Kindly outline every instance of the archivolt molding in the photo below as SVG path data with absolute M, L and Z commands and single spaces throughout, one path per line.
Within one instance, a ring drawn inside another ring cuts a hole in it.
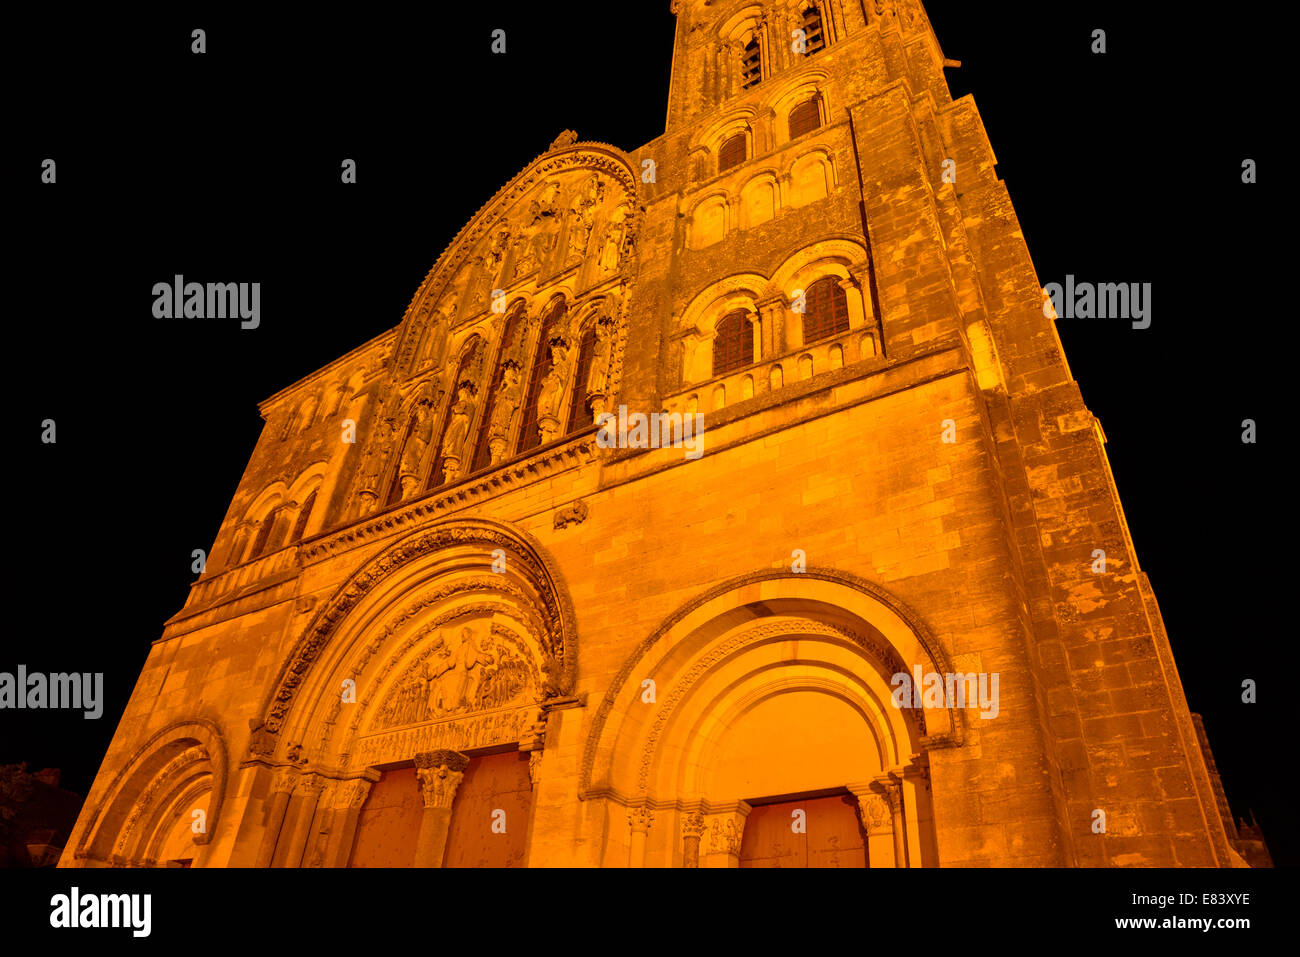
M 195 835 L 194 844 L 207 844 L 219 824 L 228 773 L 227 747 L 218 725 L 206 718 L 191 718 L 170 724 L 154 734 L 139 748 L 116 775 L 94 808 L 76 846 L 74 858 L 129 863 L 132 848 L 143 847 L 152 834 L 139 831 L 141 819 L 150 819 L 157 825 L 157 816 L 164 808 L 158 804 L 159 794 L 174 792 L 181 781 L 192 783 L 207 777 L 212 794 L 207 811 L 207 827 L 204 833 Z
M 660 703 L 642 749 L 637 781 L 637 799 L 647 796 L 650 775 L 660 740 L 668 723 L 676 714 L 683 701 L 695 688 L 700 679 L 726 659 L 743 649 L 774 638 L 797 637 L 808 635 L 821 635 L 845 640 L 866 654 L 874 665 L 889 674 L 907 672 L 907 667 L 892 646 L 864 636 L 851 629 L 829 625 L 809 619 L 779 621 L 740 631 L 708 650 L 677 680 L 669 696 Z M 902 717 L 922 738 L 926 733 L 924 711 L 903 710 Z
M 832 583 L 849 589 L 881 605 L 907 629 L 928 661 L 922 663 L 936 673 L 950 673 L 952 669 L 947 655 L 918 615 L 881 587 L 848 572 L 826 568 L 810 567 L 804 572 L 796 574 L 782 569 L 768 569 L 743 575 L 719 584 L 675 611 L 633 650 L 611 682 L 593 718 L 584 749 L 579 781 L 579 797 L 584 800 L 595 795 L 592 778 L 602 737 L 620 698 L 634 693 L 629 683 L 632 674 L 653 647 L 700 609 L 720 598 L 735 593 L 736 603 L 718 615 L 755 601 L 741 593 L 745 587 L 778 581 L 791 586 L 788 598 L 801 599 L 799 586 L 816 581 Z M 962 744 L 961 714 L 953 707 L 947 710 L 949 730 L 942 734 L 925 736 L 923 743 L 930 748 Z M 889 649 L 877 648 L 885 657 L 876 659 L 884 666 L 908 670 L 898 653 L 888 654 Z M 776 596 L 765 597 L 759 601 L 775 600 Z
M 540 616 L 539 639 L 554 663 L 549 666 L 555 694 L 568 694 L 576 679 L 577 646 L 572 606 L 554 566 L 530 536 L 503 523 L 484 519 L 449 520 L 401 539 L 356 572 L 321 609 L 285 663 L 265 709 L 265 719 L 254 735 L 253 752 L 267 756 L 284 743 L 278 740 L 300 690 L 338 630 L 371 592 L 391 579 L 400 570 L 448 548 L 473 547 L 483 549 L 485 567 L 491 563 L 490 553 L 498 547 L 506 552 L 508 573 L 536 593 L 536 599 L 518 592 L 528 600 L 519 604 Z M 506 575 L 493 575 L 492 592 L 510 593 Z M 474 588 L 469 582 L 448 583 L 446 595 Z M 305 716 L 296 721 L 297 727 L 304 728 L 313 709 L 308 704 Z M 374 639 L 377 651 L 392 628 Z M 330 667 L 331 674 L 338 669 L 337 660 Z

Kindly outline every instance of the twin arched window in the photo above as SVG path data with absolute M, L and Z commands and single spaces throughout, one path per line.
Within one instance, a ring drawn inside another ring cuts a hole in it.
M 805 292 L 805 310 L 803 316 L 803 341 L 805 345 L 848 331 L 849 323 L 847 295 L 835 277 L 823 277 L 810 285 Z
M 753 334 L 747 311 L 742 309 L 728 313 L 717 324 L 713 347 L 713 375 L 721 375 L 753 364 Z

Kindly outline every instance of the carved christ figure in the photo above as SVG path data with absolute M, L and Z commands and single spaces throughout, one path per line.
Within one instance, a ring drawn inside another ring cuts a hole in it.
M 467 626 L 461 629 L 461 639 L 457 647 L 444 656 L 435 666 L 426 672 L 426 679 L 433 683 L 429 707 L 430 713 L 451 713 L 464 708 L 473 707 L 472 683 L 482 674 L 478 666 L 495 664 L 495 656 L 491 653 L 489 640 L 485 638 L 480 646 L 475 645 L 471 628 Z

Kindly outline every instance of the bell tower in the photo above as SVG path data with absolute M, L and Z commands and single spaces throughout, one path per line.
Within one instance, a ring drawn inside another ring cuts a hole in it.
M 673 0 L 672 11 L 678 17 L 667 122 L 668 131 L 744 95 L 764 83 L 811 65 L 819 55 L 861 35 L 868 25 L 886 26 L 893 21 L 909 31 L 918 26 L 934 41 L 920 6 L 907 0 L 759 0 L 730 8 L 721 0 Z

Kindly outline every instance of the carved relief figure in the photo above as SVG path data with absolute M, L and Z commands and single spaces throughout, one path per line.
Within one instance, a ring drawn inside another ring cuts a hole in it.
M 488 434 L 492 465 L 501 461 L 507 444 L 514 415 L 521 402 L 522 384 L 517 364 L 512 360 L 507 360 L 503 367 L 501 387 L 495 399 Z
M 586 387 L 586 396 L 605 396 L 608 386 L 608 378 L 612 341 L 612 322 L 607 314 L 603 314 L 597 319 L 594 330 L 596 335 L 593 347 L 590 370 Z
M 476 408 L 473 385 L 467 381 L 462 381 L 458 389 L 457 400 L 452 406 L 450 411 L 451 419 L 446 431 L 441 451 L 444 458 L 444 470 L 448 481 L 454 480 L 454 473 L 459 474 L 459 463 Z
M 555 200 L 559 190 L 559 182 L 551 181 L 545 188 L 539 197 L 531 202 L 521 230 L 514 244 L 515 258 L 514 277 L 519 278 L 539 268 L 545 263 L 554 247 L 559 226 Z
M 401 427 L 397 420 L 391 417 L 385 417 L 376 423 L 376 435 L 367 452 L 367 456 L 361 468 L 358 484 L 358 515 L 368 515 L 377 504 L 379 482 L 389 453 L 398 441 Z
M 430 440 L 431 423 L 428 408 L 424 402 L 417 402 L 415 409 L 415 418 L 399 463 L 399 473 L 400 493 L 403 500 L 409 498 L 418 488 L 420 472 L 426 450 Z
M 454 298 L 433 313 L 430 323 L 425 333 L 421 356 L 417 364 L 418 368 L 431 367 L 440 368 L 445 362 L 449 340 L 448 332 L 457 307 Z
M 604 196 L 604 184 L 598 177 L 592 176 L 579 188 L 570 206 L 569 214 L 568 259 L 572 261 L 585 257 L 590 237 L 594 224 L 596 210 Z
M 473 627 L 467 625 L 448 643 L 439 632 L 424 660 L 411 667 L 385 701 L 375 724 L 376 730 L 441 718 L 463 712 L 494 709 L 524 702 L 530 687 L 528 664 L 511 647 L 499 642 L 494 645 L 490 634 L 476 641 Z
M 602 271 L 611 272 L 618 268 L 622 260 L 629 237 L 628 231 L 630 214 L 626 206 L 620 205 L 613 212 L 606 228 L 605 239 L 598 262 L 599 267 Z
M 510 228 L 503 226 L 494 233 L 484 252 L 474 258 L 474 266 L 477 271 L 470 295 L 470 314 L 477 314 L 489 308 L 491 293 L 498 285 L 507 251 L 511 248 Z

